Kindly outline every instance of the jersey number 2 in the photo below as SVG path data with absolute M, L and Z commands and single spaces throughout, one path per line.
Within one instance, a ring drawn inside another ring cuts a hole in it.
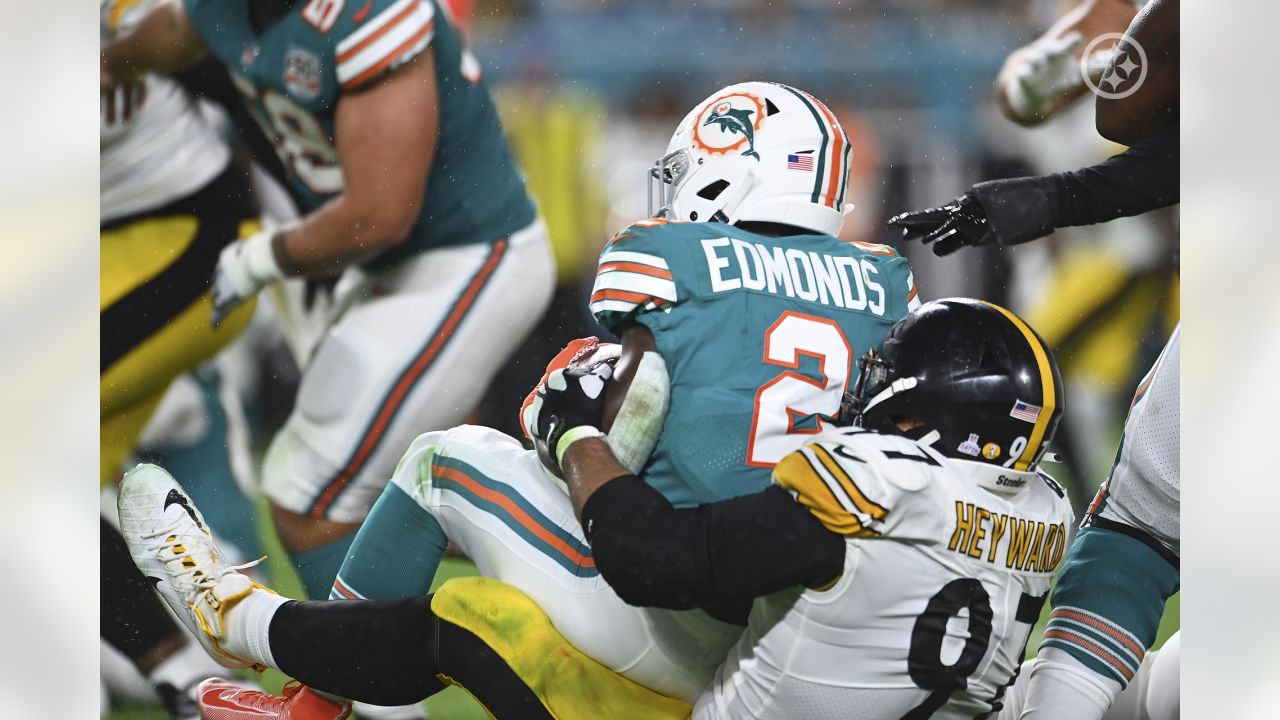
M 841 328 L 835 321 L 787 310 L 766 331 L 764 339 L 764 363 L 786 368 L 756 391 L 746 465 L 770 469 L 800 445 L 794 436 L 798 434 L 814 434 L 821 431 L 822 418 L 832 419 L 838 412 L 848 383 L 853 352 Z M 798 372 L 803 355 L 818 360 L 820 377 L 816 379 Z M 818 426 L 810 428 L 795 428 L 796 419 L 810 415 L 819 416 Z

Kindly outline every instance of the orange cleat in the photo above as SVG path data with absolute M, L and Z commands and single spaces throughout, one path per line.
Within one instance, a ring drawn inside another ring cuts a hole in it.
M 208 720 L 258 720 L 264 718 L 280 720 L 344 720 L 352 715 L 350 703 L 336 701 L 321 695 L 310 688 L 293 681 L 282 688 L 283 696 L 277 696 L 237 685 L 221 678 L 209 678 L 199 685 L 196 692 L 197 703 L 202 717 Z

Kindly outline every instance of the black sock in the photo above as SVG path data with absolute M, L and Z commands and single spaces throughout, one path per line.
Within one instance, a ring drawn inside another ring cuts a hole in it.
M 271 653 L 279 670 L 314 688 L 349 699 L 379 705 L 397 706 L 418 702 L 444 688 L 437 675 L 443 674 L 464 687 L 498 718 L 552 720 L 536 694 L 525 685 L 498 654 L 470 632 L 454 624 L 439 620 L 431 610 L 432 595 L 402 600 L 347 600 L 290 602 L 280 607 L 270 623 Z
M 434 661 L 434 617 L 430 609 L 430 595 L 402 600 L 345 600 L 290 602 L 280 607 L 270 622 L 270 645 L 273 658 L 281 671 L 314 688 L 346 698 L 378 705 L 398 706 L 418 702 L 443 688 L 436 676 Z
M 118 531 L 105 520 L 101 518 L 100 555 L 100 636 L 131 660 L 136 666 L 140 666 L 143 658 L 163 642 L 182 633 L 162 605 L 162 601 L 134 564 L 124 540 Z

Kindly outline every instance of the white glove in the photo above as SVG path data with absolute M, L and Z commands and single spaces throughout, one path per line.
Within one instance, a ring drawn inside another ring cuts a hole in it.
M 214 273 L 212 288 L 213 307 L 211 324 L 215 328 L 238 306 L 255 296 L 266 284 L 283 278 L 283 273 L 274 255 L 273 238 L 277 231 L 268 229 L 261 231 L 241 241 L 233 242 L 223 249 Z
M 1027 48 L 1014 72 L 1007 76 L 1004 83 L 1004 91 L 1010 108 L 1020 117 L 1028 120 L 1043 117 L 1059 95 L 1083 85 L 1079 63 L 1074 55 L 1083 38 L 1079 32 L 1074 31 L 1055 39 L 1036 42 Z

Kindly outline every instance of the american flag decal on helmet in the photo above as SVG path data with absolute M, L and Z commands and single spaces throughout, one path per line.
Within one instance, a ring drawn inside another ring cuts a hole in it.
M 1041 406 L 1033 405 L 1019 400 L 1018 399 L 1010 412 L 1011 417 L 1033 424 L 1038 420 L 1041 410 Z
M 810 154 L 788 154 L 787 159 L 787 168 L 789 169 L 810 172 L 814 171 L 814 159 L 810 150 Z

